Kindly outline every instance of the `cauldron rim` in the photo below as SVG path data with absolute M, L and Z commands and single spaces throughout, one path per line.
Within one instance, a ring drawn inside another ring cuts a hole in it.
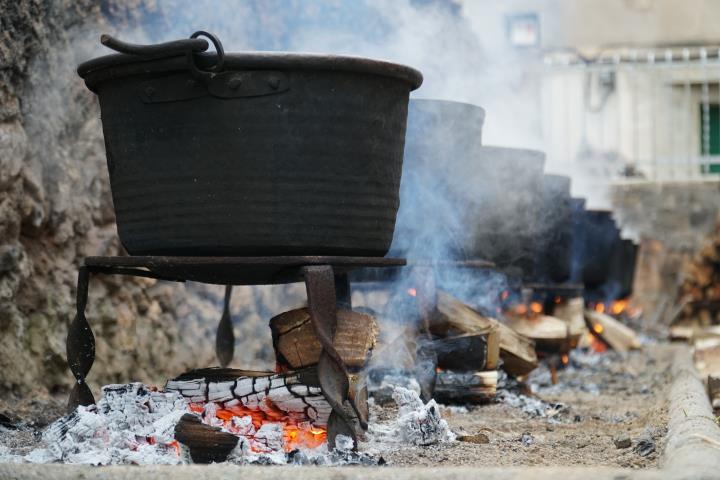
M 409 66 L 388 61 L 358 56 L 314 53 L 267 51 L 248 51 L 244 52 L 224 53 L 224 70 L 228 71 L 250 69 L 353 72 L 394 78 L 410 84 L 410 90 L 418 89 L 424 80 L 421 72 Z M 143 59 L 135 55 L 123 54 L 110 54 L 88 60 L 78 65 L 77 72 L 85 81 L 88 87 L 92 90 L 94 85 L 109 78 L 116 78 L 140 74 L 150 74 L 188 71 L 187 57 L 182 55 L 163 58 Z M 199 68 L 208 68 L 216 63 L 217 56 L 214 52 L 197 54 L 195 58 Z

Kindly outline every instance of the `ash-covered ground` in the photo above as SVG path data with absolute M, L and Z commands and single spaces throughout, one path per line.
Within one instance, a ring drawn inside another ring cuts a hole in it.
M 371 428 L 366 441 L 361 443 L 361 449 L 375 458 L 373 462 L 360 462 L 367 465 L 388 464 L 400 466 L 456 466 L 460 465 L 489 466 L 606 466 L 640 468 L 656 466 L 663 448 L 667 418 L 666 401 L 672 350 L 668 345 L 646 345 L 645 350 L 626 354 L 573 352 L 568 367 L 558 372 L 558 384 L 552 385 L 548 367 L 542 366 L 527 379 L 533 394 L 527 397 L 512 380 L 502 379 L 496 403 L 479 406 L 439 406 L 437 410 L 455 435 L 441 431 L 425 442 L 424 432 L 415 431 L 412 419 L 419 415 L 437 422 L 434 410 L 426 406 L 400 401 L 401 409 L 393 402 L 381 405 L 371 401 Z M 41 446 L 43 429 L 63 414 L 65 397 L 59 395 L 18 402 L 0 402 L 0 410 L 8 419 L 0 418 L 0 453 L 11 451 L 22 454 Z
M 611 466 L 631 468 L 656 467 L 664 445 L 667 420 L 667 390 L 670 384 L 669 366 L 672 360 L 672 347 L 661 345 L 647 345 L 644 350 L 621 355 L 616 353 L 590 354 L 576 351 L 571 354 L 569 367 L 558 372 L 558 384 L 551 385 L 549 370 L 543 365 L 531 374 L 529 382 L 536 397 L 529 398 L 511 393 L 500 393 L 501 402 L 487 405 L 462 407 L 454 406 L 441 406 L 441 414 L 460 440 L 426 447 L 407 446 L 385 449 L 384 458 L 390 464 L 408 466 L 426 465 L 441 466 Z M 384 420 L 395 415 L 393 406 L 374 406 L 372 412 L 377 419 Z

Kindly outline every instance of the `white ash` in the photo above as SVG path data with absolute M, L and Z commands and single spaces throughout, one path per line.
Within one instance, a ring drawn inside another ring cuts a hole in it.
M 379 404 L 390 404 L 393 400 L 393 392 L 396 387 L 402 387 L 414 391 L 419 395 L 421 392 L 421 387 L 416 379 L 406 374 L 386 374 L 380 378 L 379 383 L 372 381 L 373 377 L 372 375 L 369 376 L 368 387 L 368 392 L 370 397 Z
M 72 413 L 51 424 L 42 435 L 40 446 L 22 457 L 23 461 L 33 463 L 65 463 L 99 465 L 126 464 L 176 464 L 181 462 L 174 445 L 174 426 L 187 409 L 187 404 L 181 396 L 173 392 L 161 392 L 153 390 L 139 383 L 108 385 L 102 388 L 103 395 L 97 406 L 79 407 Z
M 439 405 L 433 400 L 425 404 L 420 398 L 417 392 L 399 386 L 394 388 L 392 396 L 399 409 L 396 419 L 387 424 L 370 424 L 369 434 L 372 443 L 384 443 L 420 446 L 426 446 L 455 440 L 455 436 L 451 431 L 446 421 L 441 418 Z
M 500 402 L 512 407 L 520 409 L 529 416 L 535 417 L 548 418 L 552 420 L 557 420 L 559 416 L 568 412 L 568 407 L 561 403 L 550 403 L 538 398 L 525 395 L 508 390 L 497 391 L 496 399 Z

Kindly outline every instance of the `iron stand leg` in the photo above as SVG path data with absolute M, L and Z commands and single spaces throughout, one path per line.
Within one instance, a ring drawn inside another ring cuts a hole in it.
M 321 388 L 326 399 L 332 408 L 328 423 L 327 437 L 329 449 L 335 448 L 335 442 L 337 435 L 345 435 L 353 439 L 355 448 L 357 448 L 357 436 L 351 420 L 343 406 L 349 395 L 349 376 L 345 365 L 335 348 L 333 340 L 337 323 L 337 303 L 334 272 L 332 267 L 328 265 L 302 267 L 307 291 L 308 303 L 312 323 L 319 341 L 323 347 L 318 364 L 318 374 Z
M 84 313 L 87 303 L 90 273 L 86 266 L 79 269 L 77 286 L 76 315 L 73 321 L 69 326 L 66 341 L 66 354 L 69 367 L 76 379 L 76 383 L 71 392 L 68 402 L 68 411 L 73 411 L 80 405 L 87 406 L 95 403 L 94 397 L 86 382 L 86 377 L 92 367 L 95 357 L 95 341 L 93 333 Z
M 227 367 L 232 360 L 234 355 L 235 338 L 233 328 L 230 312 L 230 302 L 232 294 L 232 285 L 227 285 L 225 292 L 223 312 L 216 331 L 216 355 L 221 367 Z

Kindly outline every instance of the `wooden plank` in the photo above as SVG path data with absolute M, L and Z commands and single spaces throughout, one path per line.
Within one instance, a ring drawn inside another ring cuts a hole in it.
M 630 350 L 641 348 L 641 344 L 635 332 L 631 329 L 609 315 L 592 310 L 585 310 L 585 317 L 589 328 L 614 350 L 620 352 L 626 352 Z
M 438 291 L 437 296 L 437 310 L 430 325 L 430 329 L 433 334 L 444 337 L 456 335 L 471 334 L 486 334 L 494 331 L 498 331 L 498 344 L 499 356 L 503 361 L 503 369 L 510 374 L 518 376 L 524 375 L 537 368 L 538 362 L 534 342 L 518 333 L 511 328 L 495 319 L 486 317 L 446 292 Z
M 538 314 L 531 316 L 509 314 L 505 317 L 508 319 L 508 325 L 522 335 L 531 339 L 535 342 L 536 350 L 543 352 L 558 353 L 565 353 L 569 351 L 573 348 L 573 344 L 577 345 L 580 335 L 571 336 L 568 324 L 564 321 L 552 316 Z

